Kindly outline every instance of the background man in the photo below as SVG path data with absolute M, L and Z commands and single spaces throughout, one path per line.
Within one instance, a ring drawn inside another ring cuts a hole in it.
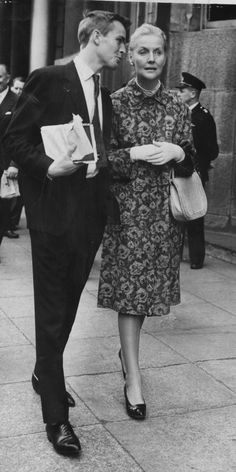
M 63 368 L 63 352 L 73 324 L 81 294 L 90 272 L 97 251 L 100 245 L 106 221 L 107 179 L 106 157 L 104 153 L 104 145 L 108 146 L 110 138 L 111 115 L 112 109 L 109 94 L 105 89 L 100 90 L 97 74 L 105 67 L 116 69 L 125 50 L 127 20 L 116 14 L 103 11 L 95 11 L 88 13 L 79 26 L 78 34 L 81 50 L 73 61 L 65 65 L 49 67 L 37 70 L 31 74 L 25 84 L 24 93 L 20 96 L 14 116 L 5 138 L 5 144 L 10 160 L 13 156 L 20 168 L 24 201 L 28 225 L 30 229 L 32 249 L 36 328 L 36 365 L 32 379 L 33 387 L 41 395 L 43 418 L 46 425 L 47 437 L 52 443 L 57 452 L 64 454 L 79 454 L 80 444 L 68 420 L 68 401 L 71 407 L 74 403 L 73 398 L 66 392 Z M 66 155 L 53 161 L 44 151 L 40 130 L 41 126 L 67 123 L 72 120 L 72 114 L 79 114 L 85 124 L 93 121 L 98 151 L 100 155 L 97 165 L 74 164 L 70 158 L 76 146 L 71 145 Z
M 186 103 L 191 111 L 192 131 L 194 144 L 196 151 L 196 162 L 201 178 L 203 185 L 210 179 L 208 173 L 211 166 L 211 161 L 217 158 L 219 151 L 217 141 L 215 121 L 209 111 L 199 103 L 200 94 L 202 89 L 206 88 L 205 84 L 196 77 L 186 72 L 182 73 L 183 78 L 181 83 L 178 85 L 179 95 L 183 102 Z M 204 218 L 200 218 L 186 223 L 188 238 L 190 263 L 192 269 L 199 269 L 203 267 L 205 252 L 204 223 Z
M 18 95 L 20 95 L 21 94 L 25 83 L 25 79 L 21 76 L 20 76 L 13 78 L 12 83 L 11 90 Z
M 19 234 L 15 232 L 18 226 L 20 219 L 23 206 L 23 199 L 21 195 L 20 196 L 13 198 L 11 203 L 10 214 L 9 222 L 8 227 L 4 234 L 6 237 L 15 239 L 19 237 Z M 20 76 L 19 77 L 15 77 L 12 81 L 11 91 L 15 93 L 19 97 L 22 93 L 25 82 L 25 79 Z M 11 162 L 9 169 L 8 167 L 8 172 L 9 178 L 18 179 L 18 168 L 14 162 Z
M 9 85 L 10 79 L 10 75 L 5 64 L 0 64 L 0 179 L 7 166 L 6 162 L 7 156 L 2 144 L 2 139 L 5 132 L 10 121 L 13 109 L 17 101 L 17 96 L 10 90 Z M 7 229 L 10 216 L 11 199 L 4 199 L 0 198 L 0 246 L 6 229 Z M 8 170 L 11 172 L 11 169 Z

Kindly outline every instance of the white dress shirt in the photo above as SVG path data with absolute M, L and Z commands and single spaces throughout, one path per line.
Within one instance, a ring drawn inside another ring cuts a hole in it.
M 9 87 L 7 87 L 4 91 L 0 93 L 0 104 L 1 104 L 7 94 L 9 90 Z
M 93 78 L 94 72 L 78 54 L 74 59 L 75 66 L 80 79 L 84 94 L 88 110 L 90 121 L 91 123 L 94 115 L 95 104 L 94 97 L 94 82 Z M 101 89 L 98 96 L 98 106 L 100 125 L 102 130 L 103 119 L 102 110 Z

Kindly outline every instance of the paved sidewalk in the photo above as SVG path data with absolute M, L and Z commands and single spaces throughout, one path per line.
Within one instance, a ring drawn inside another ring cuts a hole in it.
M 204 269 L 197 271 L 190 270 L 188 263 L 182 263 L 181 273 L 182 285 L 182 304 L 174 308 L 170 317 L 145 320 L 141 343 L 141 362 L 144 392 L 148 410 L 147 420 L 141 424 L 127 417 L 124 407 L 123 383 L 117 351 L 119 347 L 116 314 L 110 311 L 96 308 L 96 298 L 99 264 L 98 256 L 83 295 L 75 324 L 65 354 L 65 370 L 68 389 L 76 399 L 76 408 L 70 410 L 70 419 L 81 440 L 83 450 L 80 459 L 65 458 L 56 454 L 47 440 L 42 423 L 39 398 L 32 390 L 30 380 L 35 358 L 31 262 L 28 232 L 21 228 L 19 240 L 4 239 L 1 249 L 0 280 L 0 408 L 0 469 L 4 472 L 174 472 L 236 472 L 236 265 L 208 257 Z

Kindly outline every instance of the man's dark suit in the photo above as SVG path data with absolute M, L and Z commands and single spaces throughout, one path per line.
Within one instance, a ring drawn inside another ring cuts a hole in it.
M 191 110 L 192 131 L 194 144 L 196 151 L 196 165 L 200 173 L 201 179 L 204 187 L 209 178 L 208 174 L 210 167 L 211 161 L 217 158 L 219 151 L 217 142 L 216 127 L 215 122 L 210 112 L 199 103 Z M 191 221 L 187 223 L 187 228 L 190 260 L 192 265 L 202 266 L 204 261 L 205 253 L 204 221 L 204 218 L 199 218 L 199 219 Z
M 0 105 L 0 141 L 1 141 L 9 123 L 12 115 L 12 111 L 17 101 L 17 97 L 16 94 L 9 90 L 7 94 Z M 1 244 L 4 233 L 8 226 L 10 217 L 11 199 L 0 199 L 0 244 Z M 1 142 L 0 143 L 0 180 L 4 170 L 8 167 L 6 163 L 8 160 Z
M 14 157 L 21 170 L 21 183 L 28 224 L 31 235 L 34 283 L 36 327 L 36 346 L 37 354 L 36 373 L 39 378 L 44 421 L 48 423 L 64 423 L 68 417 L 68 406 L 65 396 L 65 390 L 62 355 L 74 321 L 81 293 L 87 280 L 96 253 L 101 241 L 106 220 L 107 176 L 107 168 L 100 169 L 99 173 L 95 178 L 86 179 L 87 165 L 81 166 L 74 174 L 67 177 L 58 177 L 51 181 L 47 176 L 48 167 L 53 161 L 44 153 L 40 131 L 41 126 L 66 123 L 72 121 L 72 114 L 79 114 L 86 124 L 90 121 L 83 91 L 74 62 L 61 66 L 52 66 L 33 72 L 27 81 L 5 139 L 10 158 Z M 102 90 L 103 120 L 103 135 L 105 146 L 109 144 L 112 107 L 109 95 L 106 90 Z

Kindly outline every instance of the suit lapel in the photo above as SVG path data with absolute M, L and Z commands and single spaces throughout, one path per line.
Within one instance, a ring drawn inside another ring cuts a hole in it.
M 79 114 L 82 118 L 85 123 L 89 123 L 89 116 L 85 98 L 83 90 L 74 62 L 73 61 L 65 66 L 65 74 L 64 87 L 66 92 L 70 94 L 72 103 L 73 103 L 72 108 L 74 114 Z
M 79 114 L 85 123 L 90 123 L 89 115 L 85 98 L 82 86 L 74 63 L 73 61 L 65 66 L 64 89 L 70 95 L 72 103 L 72 112 L 75 114 Z M 108 143 L 109 145 L 110 135 L 111 121 L 112 111 L 112 107 L 110 97 L 108 91 L 102 88 L 101 90 L 102 96 L 103 120 L 103 131 L 104 141 L 107 147 Z
M 7 94 L 4 99 L 0 105 L 0 115 L 4 115 L 6 112 L 11 111 L 17 100 L 16 95 L 12 92 L 9 90 Z

